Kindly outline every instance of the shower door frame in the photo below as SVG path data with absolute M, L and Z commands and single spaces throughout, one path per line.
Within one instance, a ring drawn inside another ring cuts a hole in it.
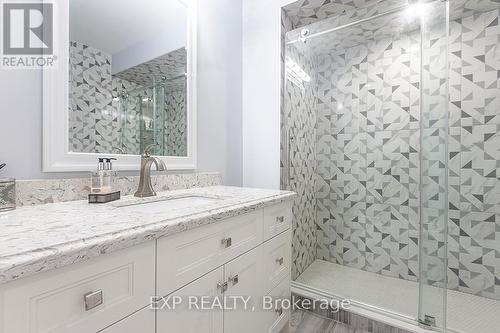
M 443 315 L 442 319 L 443 327 L 432 327 L 424 324 L 424 320 L 427 313 L 424 305 L 427 301 L 423 291 L 425 288 L 424 282 L 419 277 L 419 293 L 418 318 L 412 318 L 369 304 L 353 301 L 350 302 L 362 311 L 366 310 L 383 315 L 387 317 L 413 325 L 419 325 L 427 329 L 438 330 L 446 330 L 447 257 L 446 242 L 447 244 L 447 227 L 444 228 L 445 255 L 442 259 L 444 263 L 443 273 L 444 283 L 440 290 L 444 293 L 441 298 L 442 302 Z M 290 161 L 290 147 L 293 139 L 290 134 L 291 128 L 287 123 L 286 110 L 287 107 L 285 98 L 286 94 L 286 83 L 287 79 L 285 71 L 282 69 L 282 81 L 283 97 L 281 114 L 283 119 L 281 139 L 282 143 L 281 148 L 282 152 L 281 184 L 283 189 L 290 186 L 292 179 Z M 380 14 L 377 14 L 370 17 L 318 32 L 285 43 L 285 47 L 282 51 L 284 61 L 287 52 L 286 45 L 291 44 L 343 29 L 389 15 L 407 10 L 409 5 L 403 5 Z M 340 298 L 325 291 L 292 280 L 292 289 L 294 289 L 304 296 L 308 296 L 312 298 L 324 297 L 325 298 Z M 425 24 L 423 19 L 420 28 L 421 37 L 420 54 L 421 63 L 420 70 L 421 74 L 420 85 L 421 101 L 424 99 L 422 92 L 424 88 L 423 78 L 422 74 L 424 66 L 423 59 L 423 43 Z M 419 276 L 422 276 L 423 267 L 421 258 L 423 254 L 422 249 L 422 236 L 423 228 L 427 221 L 422 221 L 422 215 L 420 212 L 419 217 L 419 226 L 420 230 L 419 239 Z M 428 4 L 442 3 L 446 6 L 445 10 L 446 38 L 446 42 L 448 45 L 449 23 L 449 0 L 433 0 L 425 3 Z M 447 136 L 448 130 L 448 105 L 445 103 L 445 109 L 446 119 L 444 128 Z M 448 75 L 446 78 L 446 95 L 442 97 L 449 102 L 448 89 Z M 421 126 L 420 130 L 421 150 L 422 146 L 423 128 Z M 420 166 L 420 174 L 421 180 L 419 185 L 422 186 L 423 171 Z M 444 150 L 446 157 L 448 156 L 447 141 L 446 141 Z M 421 116 L 424 114 L 423 105 L 421 102 L 420 108 Z M 447 168 L 445 167 L 445 180 L 447 183 Z M 446 211 L 446 217 L 448 207 L 446 198 L 446 207 L 442 207 Z M 422 163 L 423 153 L 420 151 L 421 167 Z M 420 194 L 424 193 L 420 187 Z M 447 226 L 447 217 L 444 218 Z M 419 124 L 422 125 L 422 117 Z M 447 165 L 447 157 L 444 164 Z
M 424 13 L 434 9 L 445 14 L 440 26 L 433 25 L 434 32 L 443 34 L 434 45 L 443 43 L 445 51 L 441 53 L 442 61 L 434 61 L 434 65 L 424 63 L 424 58 L 430 57 L 432 52 L 437 51 L 431 46 L 427 49 L 423 44 L 431 40 L 427 35 L 433 33 L 431 30 L 427 31 L 428 25 L 423 14 L 420 20 L 421 44 L 420 101 L 420 180 L 419 189 L 420 193 L 419 236 L 419 288 L 418 321 L 420 326 L 427 329 L 436 329 L 445 332 L 447 328 L 447 297 L 448 283 L 447 279 L 448 269 L 448 181 L 449 177 L 448 173 L 449 152 L 448 148 L 449 132 L 449 51 L 450 16 L 450 5 L 449 0 L 436 0 L 423 3 Z M 428 72 L 446 82 L 439 87 L 444 91 L 434 97 L 424 93 L 428 88 L 424 72 L 425 65 L 429 66 Z M 441 270 L 442 275 L 440 280 L 427 284 L 423 277 L 427 275 L 426 260 L 437 262 L 442 265 Z M 427 238 L 431 239 L 428 245 L 433 246 L 436 239 L 442 239 L 443 245 L 436 256 L 428 256 L 425 251 L 426 247 L 424 243 Z M 440 317 L 436 317 L 435 312 L 428 313 L 427 309 L 435 307 L 435 299 L 432 294 L 436 290 L 443 293 L 440 298 L 442 302 Z M 431 122 L 431 108 L 425 109 L 427 99 L 437 102 L 441 109 L 436 118 L 432 119 L 435 123 Z M 438 175 L 431 175 L 430 171 L 427 180 L 425 176 L 424 167 L 426 161 L 424 156 L 429 156 L 428 162 L 438 164 L 438 168 L 432 169 Z M 423 134 L 427 131 L 438 131 L 438 145 L 427 151 L 432 139 Z M 432 182 L 434 177 L 438 177 L 438 191 L 432 188 L 427 192 L 424 184 Z M 435 213 L 437 208 L 435 221 L 425 220 L 424 211 L 431 210 Z M 433 8 L 439 5 L 445 8 Z M 441 161 L 444 167 L 439 167 Z M 437 200 L 431 199 L 437 195 Z M 425 126 L 429 120 L 429 127 Z M 438 148 L 438 154 L 434 153 Z M 429 202 L 429 208 L 425 204 Z M 442 215 L 438 211 L 442 209 Z M 430 296 L 425 295 L 428 291 Z M 436 32 L 437 28 L 442 30 Z

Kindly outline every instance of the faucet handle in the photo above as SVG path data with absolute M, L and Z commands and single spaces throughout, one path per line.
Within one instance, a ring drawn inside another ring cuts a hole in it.
M 144 149 L 143 156 L 146 157 L 150 157 L 151 155 L 151 150 L 155 147 L 159 145 L 156 143 L 154 144 L 149 145 Z

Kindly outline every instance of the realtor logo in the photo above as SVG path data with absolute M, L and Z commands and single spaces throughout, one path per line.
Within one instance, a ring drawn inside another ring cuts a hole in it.
M 56 58 L 53 54 L 54 50 L 54 3 L 39 3 L 9 2 L 2 4 L 2 58 L 1 62 L 2 68 L 34 68 L 49 67 L 53 66 Z
M 29 3 L 24 3 L 20 4 L 12 3 L 5 3 L 3 6 L 3 20 L 4 24 L 3 31 L 3 53 L 9 55 L 53 54 L 53 4 Z

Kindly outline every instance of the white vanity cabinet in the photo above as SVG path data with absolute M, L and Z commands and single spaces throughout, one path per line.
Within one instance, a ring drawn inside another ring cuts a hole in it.
M 262 310 L 262 297 L 267 295 L 290 297 L 290 267 L 291 247 L 290 243 L 291 203 L 284 203 L 249 212 L 186 231 L 58 269 L 38 274 L 0 285 L 0 333 L 119 333 L 234 333 L 238 332 L 263 333 L 286 331 L 289 318 L 289 311 Z M 252 303 L 248 309 L 243 309 L 241 301 L 237 310 L 226 309 L 203 309 L 189 308 L 188 296 L 203 296 L 221 299 L 242 296 L 252 296 Z M 173 296 L 181 296 L 182 302 L 174 310 L 162 305 L 161 301 L 155 302 L 156 312 L 150 305 L 155 296 L 166 300 Z
M 232 307 L 239 296 L 251 297 L 246 310 L 240 300 L 236 309 L 189 311 L 188 304 L 175 309 L 166 308 L 157 311 L 157 333 L 182 333 L 186 332 L 207 333 L 251 333 L 286 332 L 291 311 L 284 309 L 264 311 L 262 307 L 263 296 L 270 296 L 285 298 L 290 297 L 291 225 L 291 204 L 283 203 L 235 217 L 229 218 L 216 224 L 205 226 L 189 232 L 158 239 L 157 244 L 157 291 L 165 302 L 179 296 L 183 303 L 188 303 L 187 296 L 210 295 L 224 300 Z M 179 291 L 173 291 L 186 284 Z
M 224 319 L 224 327 L 225 331 L 243 333 L 266 332 L 263 320 L 262 300 L 265 295 L 264 280 L 264 265 L 262 248 L 260 247 L 251 251 L 232 261 L 225 266 L 225 280 L 228 283 L 227 290 L 224 294 L 229 300 L 236 299 L 241 296 L 250 297 L 247 307 L 245 308 L 242 301 L 236 309 L 230 309 L 225 312 Z
M 155 311 L 148 307 L 143 309 L 139 311 L 103 330 L 98 333 L 155 333 Z
M 183 302 L 174 308 L 158 308 L 157 313 L 157 333 L 173 333 L 177 332 L 182 333 L 222 333 L 224 326 L 224 315 L 222 309 L 202 310 L 201 305 L 199 310 L 193 307 L 189 309 L 188 297 L 193 296 L 195 297 L 206 296 L 213 298 L 221 298 L 222 296 L 218 287 L 219 283 L 224 279 L 224 271 L 223 267 L 219 267 L 170 295 L 170 298 L 164 298 L 165 302 L 172 304 L 169 300 L 173 300 L 173 296 L 180 296 Z M 163 302 L 157 302 L 158 306 Z
M 0 333 L 86 333 L 99 331 L 115 323 L 149 304 L 151 297 L 155 292 L 154 267 L 154 257 L 155 253 L 154 242 L 148 242 L 132 248 L 97 257 L 88 261 L 35 275 L 0 286 Z
M 232 259 L 259 245 L 263 242 L 263 211 L 259 210 L 221 221 L 186 232 L 163 238 L 157 239 L 157 291 L 159 296 L 165 296 L 216 268 L 223 265 Z

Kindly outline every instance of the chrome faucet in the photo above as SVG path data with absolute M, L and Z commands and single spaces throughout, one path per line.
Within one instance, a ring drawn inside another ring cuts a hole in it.
M 161 159 L 157 157 L 151 156 L 150 152 L 152 148 L 157 145 L 154 144 L 147 147 L 146 148 L 141 156 L 141 165 L 139 186 L 138 189 L 134 195 L 141 198 L 146 197 L 156 196 L 156 193 L 153 189 L 151 179 L 151 170 L 152 164 L 155 164 L 156 170 L 159 171 L 166 171 L 166 167 L 165 163 Z

